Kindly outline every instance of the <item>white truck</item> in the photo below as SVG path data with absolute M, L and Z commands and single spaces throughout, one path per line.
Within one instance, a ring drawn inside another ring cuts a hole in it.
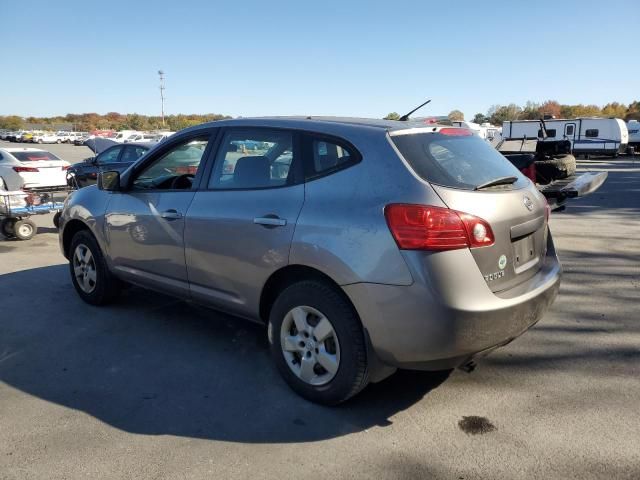
M 623 120 L 614 118 L 606 118 L 591 117 L 587 118 L 565 119 L 545 119 L 546 131 L 546 136 L 543 135 L 539 120 L 528 120 L 506 121 L 503 124 L 502 134 L 503 138 L 525 138 L 536 139 L 541 142 L 549 143 L 549 148 L 553 145 L 568 141 L 571 146 L 571 152 L 575 155 L 608 155 L 616 158 L 621 153 L 625 153 L 629 142 L 629 135 L 627 126 Z

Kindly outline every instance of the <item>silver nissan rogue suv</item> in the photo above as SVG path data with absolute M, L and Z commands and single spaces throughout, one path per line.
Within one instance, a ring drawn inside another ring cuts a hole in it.
M 338 404 L 359 392 L 371 381 L 379 381 L 397 368 L 436 370 L 471 365 L 474 359 L 513 340 L 537 322 L 556 297 L 562 274 L 548 227 L 548 206 L 534 184 L 484 141 L 465 128 L 363 119 L 303 117 L 224 120 L 183 130 L 147 153 L 123 173 L 112 171 L 100 173 L 98 185 L 80 189 L 70 196 L 60 218 L 60 241 L 76 291 L 88 303 L 99 306 L 113 300 L 123 284 L 135 284 L 265 324 L 275 365 L 289 385 L 303 397 L 324 404 Z

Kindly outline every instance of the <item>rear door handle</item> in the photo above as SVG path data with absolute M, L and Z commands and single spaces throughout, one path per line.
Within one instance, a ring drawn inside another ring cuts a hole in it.
M 258 224 L 267 227 L 271 228 L 281 226 L 285 226 L 287 223 L 286 219 L 282 219 L 275 215 L 267 215 L 263 217 L 257 217 L 253 219 L 254 224 Z
M 161 217 L 168 220 L 173 220 L 182 218 L 182 213 L 181 213 L 176 210 L 172 209 L 164 211 L 160 215 Z

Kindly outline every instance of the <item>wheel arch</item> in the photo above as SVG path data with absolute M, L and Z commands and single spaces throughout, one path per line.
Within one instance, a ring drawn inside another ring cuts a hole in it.
M 331 285 L 346 298 L 354 309 L 355 307 L 349 298 L 337 282 L 333 280 L 330 276 L 315 268 L 298 264 L 288 265 L 274 272 L 266 281 L 262 289 L 259 306 L 259 312 L 260 318 L 265 324 L 268 322 L 269 312 L 279 293 L 288 286 L 299 281 L 316 279 L 322 281 Z
M 93 233 L 88 225 L 84 222 L 77 219 L 73 219 L 65 223 L 62 235 L 62 243 L 64 256 L 68 259 L 69 257 L 69 249 L 71 245 L 72 240 L 76 233 L 83 230 L 89 231 L 93 236 Z

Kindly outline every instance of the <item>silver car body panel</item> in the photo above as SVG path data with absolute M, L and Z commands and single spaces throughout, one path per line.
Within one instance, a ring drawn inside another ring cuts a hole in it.
M 203 190 L 196 193 L 186 220 L 187 228 L 185 234 L 186 262 L 193 301 L 215 306 L 228 312 L 257 319 L 259 315 L 259 305 L 262 289 L 269 277 L 277 270 L 289 264 L 289 252 L 296 222 L 304 201 L 304 184 L 278 188 L 253 190 Z M 281 222 L 268 222 L 277 219 Z
M 135 283 L 146 284 L 153 288 L 177 295 L 189 297 L 189 285 L 185 260 L 184 230 L 186 213 L 193 199 L 195 192 L 191 191 L 131 191 L 121 193 L 117 192 L 113 193 L 105 214 L 104 235 L 109 248 L 110 262 L 115 273 L 124 279 Z

